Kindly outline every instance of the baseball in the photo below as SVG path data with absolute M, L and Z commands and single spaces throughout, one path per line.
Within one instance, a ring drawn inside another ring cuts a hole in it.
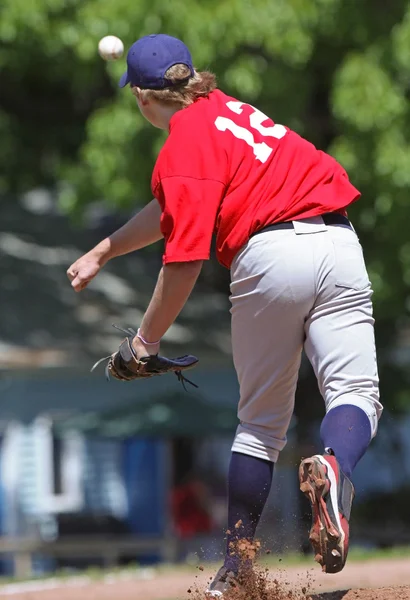
M 104 37 L 99 41 L 98 48 L 99 53 L 102 58 L 107 61 L 111 61 L 119 59 L 123 55 L 124 49 L 124 45 L 122 41 L 117 36 L 109 35 Z

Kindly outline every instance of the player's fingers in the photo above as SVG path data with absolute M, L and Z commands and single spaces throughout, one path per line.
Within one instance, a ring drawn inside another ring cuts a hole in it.
M 77 273 L 76 269 L 75 269 L 71 266 L 67 271 L 66 273 L 70 281 L 74 281 L 72 280 L 76 277 Z
M 71 285 L 76 292 L 78 292 L 84 289 L 88 284 L 90 280 L 81 278 L 79 275 L 75 275 L 77 276 L 71 281 Z

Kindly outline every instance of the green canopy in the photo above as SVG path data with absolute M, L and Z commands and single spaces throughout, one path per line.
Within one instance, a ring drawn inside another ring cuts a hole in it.
M 236 406 L 230 406 L 207 402 L 197 395 L 182 392 L 135 402 L 107 412 L 95 412 L 84 413 L 64 419 L 56 425 L 57 431 L 62 432 L 73 429 L 91 436 L 99 436 L 111 438 L 125 438 L 137 436 L 152 436 L 165 437 L 184 436 L 189 435 L 194 437 L 205 436 L 212 434 L 230 434 L 235 431 L 238 424 Z

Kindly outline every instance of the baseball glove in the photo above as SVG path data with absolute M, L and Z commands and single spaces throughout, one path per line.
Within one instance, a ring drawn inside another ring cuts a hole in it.
M 122 381 L 130 381 L 138 379 L 156 376 L 172 372 L 175 374 L 185 389 L 185 382 L 197 387 L 197 385 L 186 378 L 181 371 L 194 367 L 198 362 L 198 358 L 192 355 L 187 355 L 173 359 L 169 359 L 163 356 L 157 355 L 150 355 L 138 358 L 132 346 L 132 341 L 136 334 L 132 328 L 124 329 L 120 328 L 114 325 L 114 327 L 126 334 L 126 338 L 122 342 L 119 347 L 118 351 L 107 357 L 101 359 L 95 363 L 91 370 L 92 371 L 102 362 L 108 360 L 105 370 L 105 373 L 108 380 L 112 377 Z

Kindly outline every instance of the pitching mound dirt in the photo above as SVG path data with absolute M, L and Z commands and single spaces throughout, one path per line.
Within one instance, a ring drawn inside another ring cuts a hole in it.
M 312 596 L 312 600 L 410 600 L 410 587 L 387 587 L 389 588 L 384 588 L 364 590 L 358 589 L 360 590 L 341 591 L 321 594 Z
M 233 589 L 223 598 L 229 600 L 355 600 L 410 600 L 410 586 L 387 587 L 374 589 L 357 589 L 318 593 L 315 587 L 314 579 L 307 573 L 302 574 L 296 584 L 293 577 L 287 578 L 285 573 L 282 573 L 280 578 L 272 578 L 269 574 L 269 570 L 263 570 L 255 569 L 242 584 L 241 588 Z M 189 588 L 188 593 L 193 600 L 205 600 L 205 596 L 202 590 Z

